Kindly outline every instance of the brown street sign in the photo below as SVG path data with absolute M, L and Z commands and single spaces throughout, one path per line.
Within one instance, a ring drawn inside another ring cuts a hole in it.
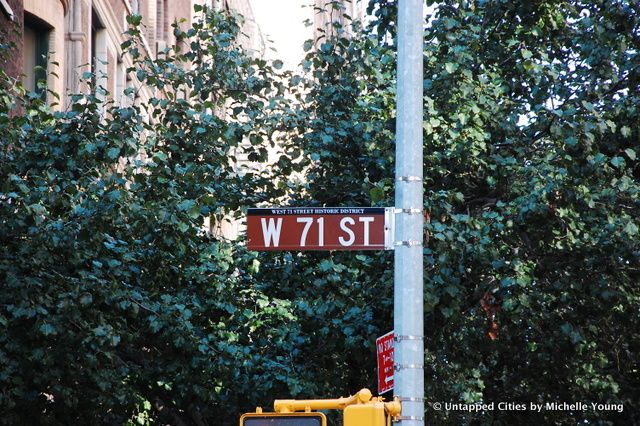
M 265 251 L 286 250 L 298 251 L 303 250 L 376 250 L 393 249 L 393 224 L 394 208 L 354 207 L 300 207 L 296 208 L 248 208 L 247 221 L 248 245 L 249 250 Z

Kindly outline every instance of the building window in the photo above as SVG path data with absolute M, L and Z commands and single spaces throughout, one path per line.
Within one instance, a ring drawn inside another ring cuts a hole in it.
M 47 67 L 49 48 L 49 41 L 50 29 L 42 22 L 30 14 L 25 13 L 24 27 L 23 70 L 23 85 L 27 91 L 38 93 L 42 97 L 46 96 Z
M 108 84 L 107 75 L 107 32 L 104 26 L 94 10 L 92 14 L 91 27 L 91 68 L 93 75 L 93 90 L 97 98 L 103 102 L 101 112 L 104 113 Z
M 127 89 L 132 87 L 132 82 L 131 77 L 127 74 L 125 65 L 120 57 L 117 62 L 114 89 L 114 101 L 116 105 L 123 108 L 130 107 L 133 105 L 133 96 L 127 93 Z
M 168 32 L 169 28 L 168 15 L 168 2 L 165 0 L 157 0 L 156 17 L 156 40 L 162 40 L 167 41 Z
M 126 82 L 124 65 L 120 57 L 118 59 L 116 66 L 116 73 L 115 77 L 114 82 L 113 96 L 115 104 L 121 106 L 123 103 L 123 99 L 125 87 Z

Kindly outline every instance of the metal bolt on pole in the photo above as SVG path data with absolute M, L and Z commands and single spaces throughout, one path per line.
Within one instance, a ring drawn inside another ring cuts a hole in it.
M 400 0 L 398 6 L 398 38 L 396 148 L 396 180 L 395 203 L 396 211 L 395 230 L 396 240 L 394 268 L 394 331 L 396 341 L 394 351 L 395 366 L 394 381 L 394 394 L 399 397 L 402 404 L 402 412 L 399 418 L 401 426 L 424 425 L 424 362 L 423 285 L 423 147 L 422 127 L 423 113 L 423 0 Z

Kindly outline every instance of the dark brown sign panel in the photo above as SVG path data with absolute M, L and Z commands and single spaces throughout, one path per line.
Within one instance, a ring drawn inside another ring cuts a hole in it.
M 292 250 L 372 250 L 392 249 L 393 209 L 381 208 L 340 207 L 336 208 L 313 208 L 256 208 L 248 209 L 247 221 L 248 249 L 257 251 Z

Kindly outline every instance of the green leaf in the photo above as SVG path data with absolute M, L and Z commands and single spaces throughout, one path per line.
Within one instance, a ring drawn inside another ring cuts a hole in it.
M 531 71 L 535 69 L 536 67 L 536 65 L 532 60 L 528 59 L 523 62 L 523 66 L 526 71 Z
M 107 150 L 107 155 L 110 159 L 114 160 L 118 158 L 120 153 L 120 148 L 115 148 L 115 147 Z
M 39 330 L 42 334 L 46 336 L 54 334 L 56 334 L 56 330 L 55 330 L 54 326 L 48 323 L 43 323 L 39 328 Z
M 377 186 L 373 187 L 370 191 L 370 195 L 372 203 L 377 203 L 383 200 L 384 198 L 385 193 L 383 189 Z
M 625 125 L 620 128 L 620 131 L 623 137 L 627 138 L 631 136 L 631 130 L 629 127 Z
M 636 160 L 636 153 L 633 149 L 629 148 L 627 149 L 625 149 L 624 152 L 626 153 L 630 160 Z
M 80 297 L 79 301 L 81 305 L 86 306 L 91 304 L 93 300 L 93 298 L 91 294 L 89 293 L 85 293 Z
M 138 14 L 130 14 L 132 15 L 127 15 L 126 18 L 127 23 L 133 26 L 137 26 L 141 24 L 142 20 L 142 16 Z
M 168 158 L 168 157 L 164 152 L 158 151 L 153 156 L 154 160 L 157 160 L 161 162 L 165 162 Z
M 637 225 L 633 222 L 629 221 L 625 227 L 624 230 L 625 234 L 626 233 L 630 236 L 634 236 L 638 234 L 639 229 Z
M 329 260 L 324 259 L 324 260 L 321 261 L 319 265 L 319 270 L 323 272 L 327 272 L 333 269 L 333 263 Z
M 440 311 L 445 318 L 449 318 L 453 316 L 454 312 L 452 308 L 448 307 L 442 307 L 441 306 Z
M 176 207 L 181 211 L 185 211 L 189 210 L 195 206 L 196 202 L 195 200 L 183 200 L 182 202 L 178 203 Z
M 33 214 L 38 215 L 43 215 L 47 213 L 47 211 L 45 207 L 43 205 L 39 204 L 32 204 L 28 206 L 28 208 Z
M 610 162 L 614 167 L 619 168 L 623 165 L 625 164 L 625 159 L 619 156 L 614 156 L 610 161 Z

